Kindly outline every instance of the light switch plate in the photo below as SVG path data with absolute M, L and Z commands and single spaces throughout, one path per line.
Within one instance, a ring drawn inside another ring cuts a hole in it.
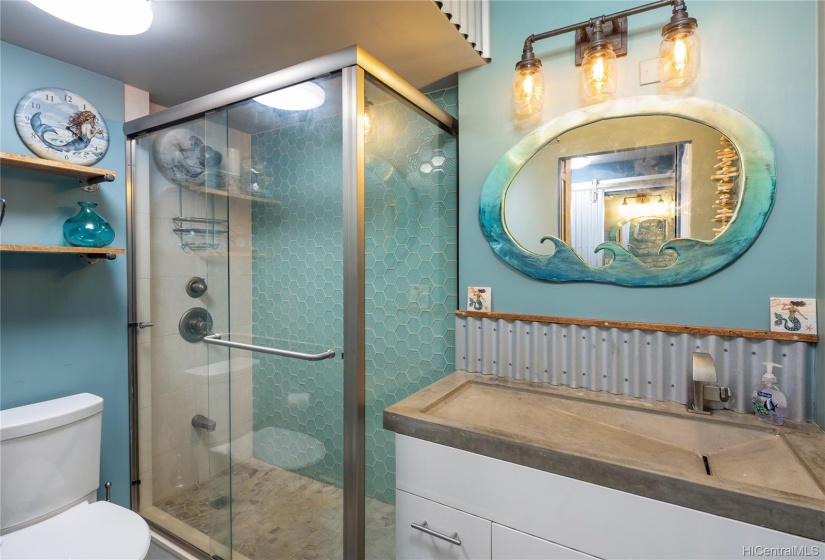
M 648 85 L 660 82 L 658 74 L 658 58 L 654 58 L 648 60 L 640 61 L 639 66 L 640 85 Z

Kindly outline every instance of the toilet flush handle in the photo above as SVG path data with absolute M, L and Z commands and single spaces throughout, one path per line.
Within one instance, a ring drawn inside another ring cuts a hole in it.
M 105 499 L 107 502 L 111 502 L 110 490 L 112 485 L 111 481 L 107 481 L 104 485 L 105 489 Z

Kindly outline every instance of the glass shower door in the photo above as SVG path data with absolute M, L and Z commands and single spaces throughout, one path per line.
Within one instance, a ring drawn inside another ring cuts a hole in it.
M 138 353 L 152 397 L 140 426 L 143 488 L 140 511 L 151 521 L 210 554 L 225 559 L 237 553 L 251 560 L 296 557 L 339 558 L 343 549 L 343 283 L 343 187 L 341 83 L 340 71 L 312 81 L 316 93 L 323 90 L 326 101 L 313 109 L 286 111 L 251 100 L 213 111 L 201 118 L 142 136 L 136 141 L 136 183 L 149 192 L 136 208 L 138 229 L 149 233 L 139 246 L 148 247 L 147 289 L 138 293 L 138 301 L 148 301 L 155 321 L 152 341 Z
M 340 60 L 341 53 L 322 63 L 319 78 L 240 102 L 248 87 L 213 98 L 229 102 L 190 120 L 173 107 L 160 131 L 151 117 L 130 138 L 135 204 L 137 314 L 155 320 L 154 328 L 137 331 L 140 512 L 156 525 L 216 557 L 257 559 L 354 557 L 389 558 L 394 554 L 394 455 L 392 435 L 381 428 L 382 409 L 452 370 L 453 324 L 456 293 L 456 165 L 452 119 L 417 93 L 412 103 L 356 65 L 329 72 L 329 65 Z M 282 105 L 290 96 L 301 108 Z M 364 63 L 382 68 L 367 56 Z
M 324 103 L 313 108 L 293 111 L 267 106 L 264 99 L 244 101 L 222 110 L 225 134 L 222 193 L 210 193 L 228 200 L 229 241 L 227 291 L 229 327 L 205 338 L 210 368 L 228 369 L 231 393 L 228 399 L 231 429 L 228 474 L 231 486 L 232 549 L 251 560 L 278 558 L 339 558 L 343 549 L 343 362 L 340 350 L 343 344 L 343 211 L 341 81 L 339 72 L 306 83 L 295 89 L 302 96 L 323 92 Z M 216 261 L 214 275 L 219 275 L 222 264 Z
M 231 557 L 230 498 L 229 476 L 219 477 L 222 463 L 216 451 L 225 448 L 224 457 L 228 457 L 229 421 L 229 377 L 209 362 L 221 361 L 209 354 L 200 339 L 213 329 L 229 328 L 227 267 L 229 230 L 227 199 L 209 195 L 219 182 L 219 155 L 226 133 L 218 113 L 140 137 L 133 146 L 133 200 L 135 207 L 136 264 L 135 269 L 137 319 L 144 322 L 137 339 L 140 513 L 158 526 L 221 559 Z

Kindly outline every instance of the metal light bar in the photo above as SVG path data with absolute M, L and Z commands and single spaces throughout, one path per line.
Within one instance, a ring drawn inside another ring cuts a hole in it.
M 614 49 L 617 55 L 626 54 L 627 17 L 663 7 L 673 6 L 675 10 L 683 11 L 686 9 L 684 0 L 658 0 L 658 1 L 610 14 L 601 16 L 553 30 L 528 36 L 525 40 L 522 58 L 522 62 L 532 59 L 532 46 L 534 42 L 571 32 L 577 32 L 577 65 L 581 65 L 581 53 L 586 45 L 586 29 L 593 26 L 597 22 L 613 24 L 605 29 L 605 34 L 609 40 L 614 41 Z M 625 39 L 614 40 L 613 36 L 617 34 L 625 34 Z M 617 49 L 616 45 L 617 42 L 621 43 Z

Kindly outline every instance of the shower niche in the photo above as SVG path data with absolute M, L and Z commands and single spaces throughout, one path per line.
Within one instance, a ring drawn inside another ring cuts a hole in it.
M 125 124 L 131 161 L 133 301 L 130 320 L 154 323 L 152 329 L 135 329 L 133 341 L 135 443 L 133 453 L 134 505 L 158 529 L 220 558 L 320 557 L 391 557 L 394 553 L 394 440 L 381 426 L 382 409 L 453 371 L 454 311 L 457 305 L 457 201 L 455 119 L 455 88 L 423 95 L 356 46 Z M 182 337 L 179 321 L 195 307 L 210 319 L 192 327 L 206 337 Z M 291 92 L 321 100 L 315 106 L 296 109 L 280 104 Z M 207 288 L 194 303 L 187 286 L 196 276 Z M 192 424 L 195 416 L 209 419 L 207 430 Z

